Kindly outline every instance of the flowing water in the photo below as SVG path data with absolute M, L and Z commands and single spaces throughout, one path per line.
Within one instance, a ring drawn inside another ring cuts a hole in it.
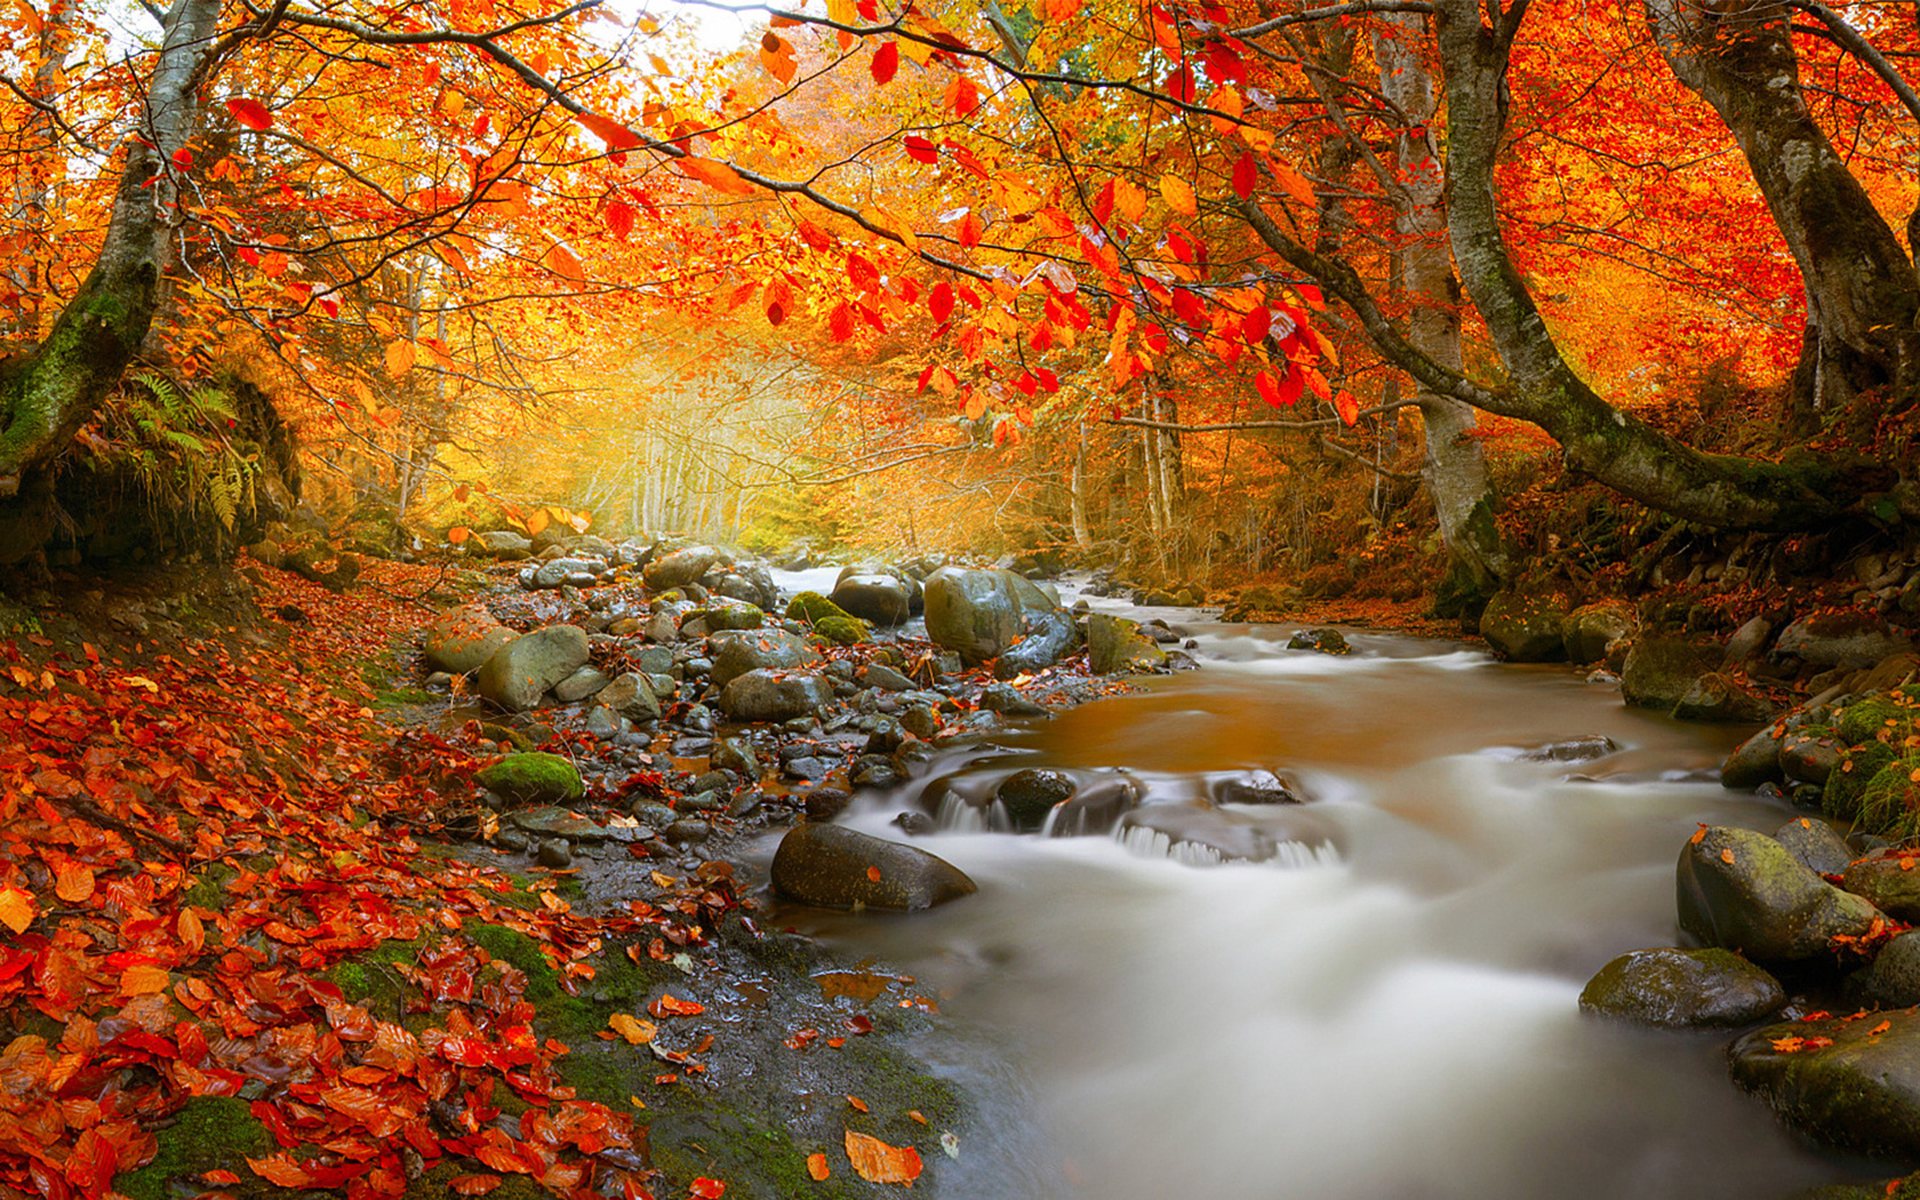
M 1024 1076 L 1038 1124 L 986 1121 L 961 1150 L 969 1197 L 1067 1195 L 1116 1200 L 1373 1200 L 1784 1197 L 1801 1187 L 1871 1171 L 1806 1149 L 1726 1080 L 1721 1036 L 1652 1033 L 1581 1017 L 1575 998 L 1592 971 L 1626 949 L 1674 944 L 1674 860 L 1699 821 L 1772 830 L 1793 815 L 1784 807 L 1722 790 L 1708 774 L 1742 731 L 1685 725 L 1622 707 L 1616 686 L 1586 683 L 1569 667 L 1510 667 L 1462 645 L 1350 632 L 1355 654 L 1342 659 L 1283 649 L 1290 627 L 1191 624 L 1202 669 L 1144 682 L 1141 692 L 1092 703 L 1000 742 L 1002 757 L 942 764 L 958 780 L 1040 764 L 1084 773 L 1122 767 L 1169 814 L 1174 837 L 1047 837 L 950 829 L 915 841 L 973 875 L 981 894 L 911 918 L 781 913 L 854 956 L 884 958 L 941 991 L 943 1011 L 991 1037 Z M 1262 861 L 1195 865 L 1208 854 L 1180 853 L 1179 832 L 1212 779 L 1257 767 L 1279 772 L 1310 798 L 1305 806 L 1223 806 L 1237 826 L 1283 838 L 1311 813 L 1308 843 Z M 1588 734 L 1610 737 L 1621 750 L 1578 764 L 1526 758 L 1521 749 Z M 901 837 L 886 821 L 928 785 L 924 779 L 894 794 L 864 799 L 845 820 L 871 833 Z

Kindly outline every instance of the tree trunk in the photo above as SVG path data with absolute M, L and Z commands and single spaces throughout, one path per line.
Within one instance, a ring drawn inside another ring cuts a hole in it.
M 197 128 L 197 87 L 219 14 L 219 0 L 178 0 L 166 18 L 163 43 L 144 100 L 139 126 L 121 150 L 126 156 L 108 229 L 94 268 L 43 339 L 0 383 L 0 498 L 14 496 L 30 473 L 43 469 L 69 442 L 118 380 L 143 340 L 159 301 L 162 281 L 172 260 L 169 223 L 179 193 L 171 157 L 186 146 Z
M 1383 94 L 1398 107 L 1405 125 L 1394 141 L 1401 193 L 1396 223 L 1402 279 L 1409 306 L 1408 341 L 1431 359 L 1457 374 L 1463 370 L 1459 289 L 1448 243 L 1443 170 L 1430 126 L 1438 109 L 1435 81 L 1414 48 L 1424 38 L 1423 17 L 1416 14 L 1382 14 L 1374 43 Z M 1426 454 L 1422 475 L 1434 502 L 1449 565 L 1439 594 L 1444 598 L 1491 597 L 1512 569 L 1493 516 L 1498 503 L 1475 432 L 1477 421 L 1472 406 L 1423 387 L 1416 395 L 1425 430 Z
M 1069 490 L 1070 516 L 1076 547 L 1082 550 L 1088 549 L 1092 543 L 1086 503 L 1086 460 L 1087 454 L 1085 425 L 1078 425 L 1076 429 L 1075 443 L 1072 454 Z
M 1787 7 L 1737 0 L 1705 8 L 1680 0 L 1645 0 L 1645 11 L 1662 54 L 1681 82 L 1711 104 L 1735 137 L 1801 273 L 1805 286 L 1809 329 L 1796 382 L 1796 405 L 1809 424 L 1870 392 L 1898 410 L 1920 398 L 1920 333 L 1914 326 L 1920 291 L 1912 260 L 1809 112 L 1801 89 Z

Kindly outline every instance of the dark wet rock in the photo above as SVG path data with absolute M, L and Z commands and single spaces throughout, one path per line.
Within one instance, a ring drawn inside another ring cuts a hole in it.
M 590 666 L 584 666 L 553 686 L 553 692 L 556 699 L 564 703 L 570 703 L 595 695 L 604 689 L 610 681 L 604 673 Z
M 643 578 L 647 587 L 655 592 L 694 584 L 724 558 L 721 552 L 711 545 L 693 545 L 656 557 L 643 568 Z
M 682 844 L 704 841 L 712 832 L 710 824 L 706 820 L 690 817 L 686 817 L 670 822 L 661 831 L 661 836 L 671 843 Z
M 1023 603 L 1011 580 L 1019 578 L 1010 573 L 941 567 L 923 582 L 928 638 L 941 647 L 955 651 L 969 664 L 977 664 L 1002 655 L 1024 633 Z
M 1634 706 L 1658 708 L 1670 712 L 1699 678 L 1716 670 L 1721 658 L 1721 648 L 1674 638 L 1648 635 L 1638 638 L 1627 655 L 1622 670 L 1622 694 L 1626 703 Z
M 598 573 L 607 569 L 604 560 L 567 557 L 560 557 L 544 563 L 534 570 L 531 581 L 534 588 L 545 589 L 557 588 L 567 583 L 577 586 L 591 586 Z
M 858 757 L 849 772 L 849 781 L 853 786 L 876 788 L 887 788 L 896 786 L 905 781 L 906 776 L 898 764 L 890 757 L 885 755 L 869 754 Z
M 1007 682 L 996 682 L 983 689 L 977 702 L 981 709 L 1012 717 L 1048 716 L 1049 710 L 1028 698 Z
M 1550 598 L 1513 591 L 1501 591 L 1490 600 L 1480 618 L 1480 634 L 1497 653 L 1515 662 L 1545 662 L 1561 660 L 1567 656 L 1562 631 L 1568 613 Z
M 813 755 L 804 755 L 785 761 L 782 766 L 782 772 L 787 777 L 804 781 L 814 781 L 825 777 L 831 773 L 832 767 L 827 761 Z
M 496 848 L 511 853 L 520 853 L 529 849 L 531 844 L 530 839 L 523 833 L 515 829 L 505 828 L 496 833 L 490 843 Z
M 1817 875 L 1834 875 L 1844 873 L 1854 856 L 1844 839 L 1827 822 L 1803 816 L 1788 822 L 1774 834 L 1774 838 L 1799 862 Z M 1884 905 L 1879 905 L 1885 911 L 1892 912 Z
M 626 672 L 611 681 L 594 696 L 595 703 L 620 716 L 636 722 L 656 721 L 661 713 L 657 696 L 649 678 L 634 672 Z
M 1152 639 L 1143 633 L 1138 623 L 1128 619 L 1102 613 L 1093 613 L 1088 618 L 1088 641 L 1090 653 L 1090 669 L 1096 674 L 1153 670 L 1166 665 L 1167 653 Z
M 1262 862 L 1277 858 L 1303 863 L 1338 852 L 1341 838 L 1340 828 L 1307 806 L 1273 806 L 1252 814 L 1219 809 L 1206 802 L 1143 805 L 1124 815 L 1119 826 L 1122 841 L 1137 852 L 1162 855 L 1198 865 L 1232 861 Z
M 1039 768 L 1018 771 L 1001 782 L 995 793 L 995 798 L 1016 830 L 1037 830 L 1044 824 L 1048 814 L 1054 806 L 1069 799 L 1075 791 L 1075 780 L 1062 771 Z
M 928 704 L 915 704 L 904 709 L 898 716 L 898 722 L 901 728 L 919 738 L 926 740 L 931 739 L 939 733 L 942 724 L 940 718 Z
M 1584 664 L 1607 661 L 1619 653 L 1616 648 L 1629 642 L 1639 630 L 1639 620 L 1632 606 L 1620 601 L 1604 601 L 1579 607 L 1568 613 L 1561 625 L 1561 635 L 1567 658 L 1572 662 Z
M 1332 655 L 1348 655 L 1352 649 L 1339 631 L 1328 628 L 1298 630 L 1292 635 L 1286 645 L 1286 649 L 1309 651 Z
M 441 669 L 458 675 L 479 669 L 500 649 L 515 639 L 517 633 L 498 622 L 483 606 L 470 605 L 448 611 L 431 623 L 423 633 L 423 650 L 428 662 Z
M 632 817 L 642 825 L 658 828 L 669 824 L 677 818 L 675 811 L 670 807 L 656 800 L 644 799 L 634 803 L 629 811 Z
M 889 842 L 841 826 L 808 821 L 794 827 L 782 839 L 771 865 L 772 884 L 781 895 L 800 903 L 829 908 L 868 908 L 901 911 L 923 910 L 976 892 L 976 884 L 956 867 L 920 849 Z
M 536 855 L 536 862 L 541 866 L 556 869 L 561 869 L 571 866 L 573 859 L 570 847 L 564 839 L 556 838 L 541 842 Z
M 1518 756 L 1519 761 L 1557 762 L 1568 763 L 1590 761 L 1616 752 L 1619 748 L 1612 739 L 1604 735 L 1587 735 L 1547 743 L 1522 751 Z
M 1758 652 L 1773 632 L 1773 624 L 1763 616 L 1755 616 L 1743 623 L 1728 640 L 1723 652 L 1723 662 L 1729 666 L 1738 665 Z
M 509 814 L 506 819 L 509 824 L 536 838 L 559 839 L 577 843 L 603 842 L 608 836 L 607 828 L 567 808 L 548 805 L 517 810 Z
M 1251 805 L 1294 804 L 1302 803 L 1302 797 L 1284 780 L 1272 772 L 1264 769 L 1254 769 L 1210 780 L 1208 784 L 1209 795 L 1214 802 Z
M 1846 747 L 1831 737 L 1789 733 L 1780 742 L 1778 762 L 1786 780 L 1823 785 L 1840 762 Z
M 1740 790 L 1756 789 L 1764 784 L 1783 782 L 1785 777 L 1781 764 L 1781 731 L 1774 726 L 1759 731 L 1740 745 L 1722 764 L 1721 781 L 1724 787 Z
M 743 738 L 722 738 L 715 742 L 711 751 L 709 761 L 714 768 L 732 771 L 751 781 L 760 777 L 761 766 L 750 742 Z
M 833 701 L 833 688 L 825 676 L 799 671 L 777 671 L 760 669 L 747 672 L 730 680 L 720 692 L 720 706 L 730 720 L 741 722 L 781 722 L 815 715 Z
M 1078 639 L 1078 625 L 1065 611 L 1056 608 L 1044 610 L 1027 608 L 1022 611 L 1025 631 L 1022 639 L 999 656 L 995 663 L 995 674 L 998 679 L 1005 680 L 1033 674 L 1052 666 L 1074 649 Z
M 584 785 L 578 770 L 567 759 L 541 752 L 508 754 L 497 762 L 476 772 L 474 778 L 482 786 L 514 803 L 529 804 L 555 804 L 584 796 Z
M 1828 1147 L 1913 1159 L 1920 1156 L 1920 1015 L 1908 1010 L 1783 1023 L 1761 1028 L 1737 1040 L 1728 1050 L 1733 1081 L 1762 1097 L 1787 1124 Z
M 1759 962 L 1785 962 L 1828 957 L 1834 936 L 1864 934 L 1881 914 L 1867 900 L 1831 886 L 1794 858 L 1778 841 L 1753 831 L 1719 826 L 1703 828 L 1682 850 L 1676 872 L 1678 916 L 1681 929 L 1706 944 L 1736 950 Z
M 808 819 L 816 821 L 830 821 L 844 811 L 852 803 L 852 796 L 847 790 L 837 788 L 823 787 L 806 793 L 804 807 Z
M 1125 815 L 1138 807 L 1143 789 L 1137 781 L 1123 776 L 1080 781 L 1069 798 L 1054 809 L 1047 833 L 1056 837 L 1103 835 L 1111 832 Z
M 547 690 L 587 663 L 589 651 L 586 633 L 575 625 L 555 625 L 536 630 L 509 641 L 492 655 L 480 669 L 477 681 L 477 691 L 492 703 L 512 711 L 522 711 L 536 707 Z
M 733 631 L 717 634 L 711 638 L 712 656 L 711 682 L 722 689 L 734 679 L 750 671 L 767 669 L 776 670 L 816 665 L 822 662 L 820 654 L 800 635 L 778 628 L 764 628 L 753 631 Z
M 844 576 L 837 582 L 830 598 L 835 605 L 852 616 L 881 626 L 892 626 L 904 623 L 911 616 L 909 588 L 904 580 L 895 575 L 882 573 L 856 573 Z
M 628 725 L 614 710 L 604 707 L 594 707 L 588 712 L 583 725 L 585 732 L 603 741 L 613 740 L 625 734 L 628 730 Z
M 1709 673 L 1695 680 L 1671 711 L 1676 719 L 1707 722 L 1734 722 L 1749 723 L 1767 720 L 1775 711 L 1772 704 L 1754 693 L 1738 679 L 1721 673 Z
M 1793 622 L 1782 631 L 1773 648 L 1774 655 L 1791 656 L 1814 665 L 1855 669 L 1872 667 L 1888 657 L 1913 651 L 1912 640 L 1892 630 L 1878 617 L 1850 609 L 1815 614 Z
M 1850 862 L 1844 867 L 1841 887 L 1864 898 L 1889 915 L 1910 923 L 1920 920 L 1920 855 L 1912 851 L 1892 850 L 1869 855 Z
M 1864 991 L 1867 999 L 1886 1008 L 1905 1008 L 1920 1005 L 1920 930 L 1910 930 L 1892 937 L 1879 951 L 1864 978 Z
M 1779 1010 L 1787 998 L 1774 976 L 1731 951 L 1719 948 L 1694 949 L 1662 948 L 1632 951 L 1609 962 L 1592 977 L 1578 998 L 1581 1010 L 1632 1022 L 1665 1028 L 1749 1026 Z
M 909 836 L 923 836 L 936 832 L 938 827 L 933 818 L 925 813 L 913 810 L 897 813 L 890 823 L 899 828 Z
M 865 686 L 877 688 L 887 691 L 900 692 L 913 690 L 916 686 L 913 681 L 892 667 L 882 663 L 875 662 L 867 664 L 859 676 L 859 681 Z

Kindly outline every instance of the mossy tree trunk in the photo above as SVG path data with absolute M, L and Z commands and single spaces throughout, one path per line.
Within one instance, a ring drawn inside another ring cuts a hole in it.
M 198 126 L 198 87 L 207 63 L 219 13 L 219 0 L 178 0 L 165 16 L 163 43 L 145 94 L 137 127 L 123 145 L 124 161 L 108 229 L 96 265 L 39 344 L 15 362 L 0 381 L 0 499 L 14 497 L 26 487 L 30 495 L 45 485 L 36 481 L 113 388 L 142 343 L 160 302 L 163 280 L 171 260 L 172 215 L 179 192 L 174 155 L 185 148 Z

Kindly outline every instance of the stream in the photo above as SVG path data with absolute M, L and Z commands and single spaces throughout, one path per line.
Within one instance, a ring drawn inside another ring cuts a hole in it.
M 864 797 L 842 820 L 870 833 L 906 840 L 888 821 L 933 780 L 1039 765 L 1080 772 L 1121 767 L 1145 788 L 1145 806 L 1188 802 L 1230 771 L 1273 770 L 1309 799 L 1306 805 L 1225 805 L 1233 820 L 1281 832 L 1306 812 L 1338 849 L 1291 846 L 1263 862 L 1219 862 L 1165 837 L 1045 837 L 949 828 L 913 841 L 967 871 L 981 894 L 912 918 L 854 917 L 804 910 L 776 914 L 852 957 L 885 960 L 940 991 L 942 1010 L 992 1043 L 1021 1073 L 1027 1118 L 987 1112 L 959 1156 L 965 1185 L 941 1191 L 978 1200 L 1077 1195 L 1112 1200 L 1384 1200 L 1785 1197 L 1803 1186 L 1872 1174 L 1873 1166 L 1812 1151 L 1727 1081 L 1720 1034 L 1658 1034 L 1582 1017 L 1575 1001 L 1588 976 L 1621 951 L 1675 943 L 1673 864 L 1698 822 L 1773 830 L 1794 814 L 1785 806 L 1722 790 L 1710 773 L 1746 729 L 1683 724 L 1622 706 L 1616 684 L 1587 683 L 1574 668 L 1507 666 L 1468 646 L 1348 630 L 1349 658 L 1283 649 L 1294 626 L 1207 624 L 1196 612 L 1092 603 L 1140 619 L 1163 615 L 1193 633 L 1201 669 L 1158 678 L 934 765 L 934 773 L 890 794 Z M 1581 763 L 1527 758 L 1524 749 L 1593 734 L 1611 738 L 1619 750 Z

